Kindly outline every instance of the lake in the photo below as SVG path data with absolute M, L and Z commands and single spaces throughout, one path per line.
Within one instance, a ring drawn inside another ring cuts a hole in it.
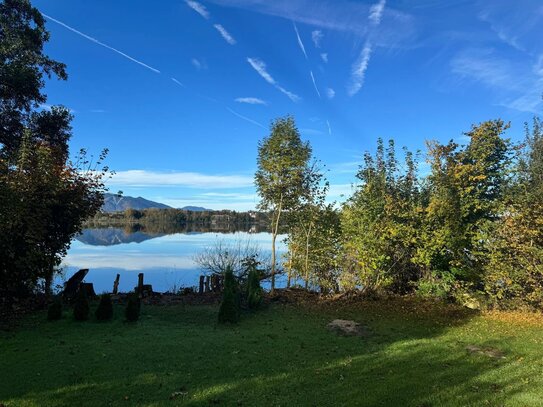
M 194 256 L 209 247 L 213 246 L 219 241 L 226 245 L 249 241 L 253 245 L 261 249 L 264 255 L 271 253 L 271 234 L 264 232 L 237 231 L 228 233 L 212 232 L 150 233 L 139 231 L 128 231 L 121 228 L 103 228 L 99 229 L 84 229 L 82 234 L 75 238 L 63 262 L 64 276 L 57 279 L 55 284 L 61 284 L 78 270 L 84 268 L 90 269 L 85 281 L 93 284 L 96 293 L 111 292 L 116 274 L 120 274 L 119 291 L 132 291 L 137 284 L 139 272 L 144 274 L 146 284 L 152 284 L 154 291 L 163 292 L 176 288 L 197 286 L 200 275 L 205 274 L 194 261 Z M 278 253 L 285 252 L 284 235 L 277 238 Z

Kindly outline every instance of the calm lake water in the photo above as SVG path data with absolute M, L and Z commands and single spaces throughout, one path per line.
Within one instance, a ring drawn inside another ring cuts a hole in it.
M 248 241 L 257 246 L 266 254 L 271 253 L 271 233 L 252 233 L 246 232 L 220 233 L 216 232 L 159 234 L 140 232 L 128 232 L 119 228 L 106 228 L 102 229 L 86 229 L 76 238 L 63 262 L 65 276 L 56 281 L 60 284 L 80 269 L 85 268 L 90 269 L 84 281 L 93 283 L 96 293 L 111 292 L 116 274 L 120 274 L 119 291 L 132 291 L 137 284 L 139 272 L 144 274 L 146 284 L 152 284 L 154 291 L 164 292 L 176 287 L 197 286 L 199 277 L 203 272 L 194 261 L 194 256 L 207 247 L 212 247 L 218 240 L 228 244 Z M 281 238 L 277 239 L 279 252 L 283 252 L 285 248 Z

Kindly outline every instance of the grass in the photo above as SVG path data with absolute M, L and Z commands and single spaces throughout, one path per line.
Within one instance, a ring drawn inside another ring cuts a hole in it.
M 391 302 L 371 302 L 354 305 L 303 306 L 275 305 L 256 314 L 244 315 L 239 326 L 217 326 L 217 306 L 143 306 L 141 320 L 135 324 L 123 323 L 123 309 L 116 308 L 113 322 L 75 322 L 67 313 L 61 321 L 47 323 L 45 313 L 33 315 L 14 331 L 0 334 L 0 404 L 7 406 L 172 406 L 176 405 L 277 406 L 463 406 L 474 405 L 543 406 L 543 323 L 541 318 L 514 314 L 479 315 L 461 312 L 442 306 L 428 306 L 408 300 L 395 300 Z M 363 323 L 372 333 L 367 337 L 341 337 L 327 330 L 326 323 L 335 318 L 352 319 Z M 495 348 L 505 353 L 504 359 L 466 351 L 469 345 Z

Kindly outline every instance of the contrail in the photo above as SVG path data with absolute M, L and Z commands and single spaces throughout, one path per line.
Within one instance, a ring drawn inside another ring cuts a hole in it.
M 236 112 L 228 107 L 225 108 L 232 114 L 242 119 L 251 123 L 264 129 L 266 128 L 261 124 L 251 119 Z
M 308 59 L 307 53 L 306 52 L 305 47 L 302 41 L 300 36 L 296 25 L 294 21 L 293 20 L 293 24 L 295 32 L 297 37 L 298 43 L 304 55 L 306 60 Z
M 173 77 L 169 78 L 175 83 L 182 87 L 184 87 L 186 86 L 175 78 Z
M 103 43 L 96 39 L 79 31 L 60 21 L 43 13 L 42 14 L 44 17 L 56 23 L 77 34 L 99 45 L 117 53 L 118 54 L 128 59 L 133 62 L 138 64 L 158 74 L 162 73 L 158 70 L 134 58 L 115 48 Z
M 312 71 L 310 69 L 310 74 L 314 87 L 319 98 L 321 98 L 321 95 L 318 89 L 315 78 Z

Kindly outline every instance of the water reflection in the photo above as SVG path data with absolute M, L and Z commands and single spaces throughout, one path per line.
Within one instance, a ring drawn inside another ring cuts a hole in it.
M 235 231 L 211 231 L 203 227 L 193 226 L 174 233 L 166 233 L 158 228 L 152 229 L 148 228 L 133 231 L 126 228 L 105 228 L 85 229 L 74 241 L 63 263 L 67 278 L 80 268 L 90 268 L 86 281 L 94 284 L 96 292 L 111 291 L 116 274 L 121 274 L 119 289 L 123 291 L 132 290 L 137 283 L 137 274 L 141 272 L 145 273 L 145 282 L 153 285 L 153 290 L 162 292 L 182 286 L 196 286 L 201 271 L 193 260 L 194 255 L 206 247 L 214 245 L 219 240 L 232 243 L 247 240 L 261 248 L 264 253 L 270 253 L 271 234 L 257 230 Z M 279 242 L 278 251 L 284 251 L 283 244 Z M 62 283 L 61 278 L 56 283 Z

